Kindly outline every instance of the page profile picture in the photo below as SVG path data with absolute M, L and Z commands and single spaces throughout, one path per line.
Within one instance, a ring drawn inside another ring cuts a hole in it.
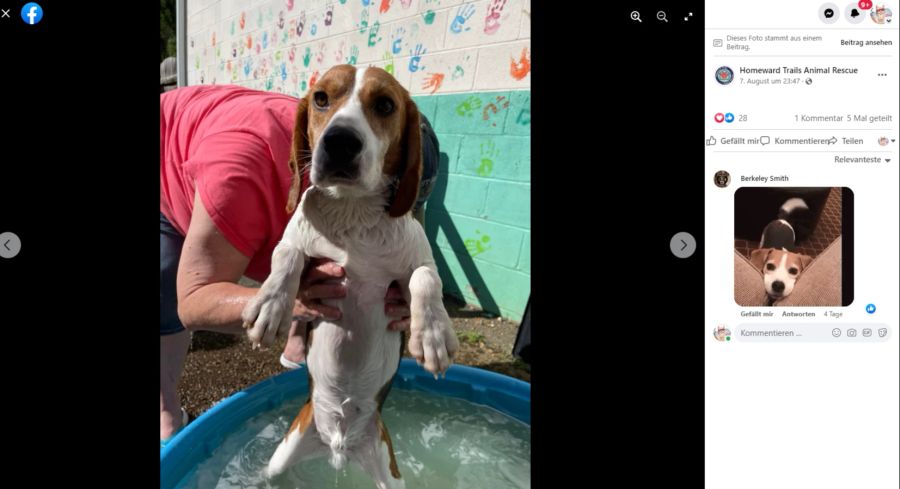
M 731 68 L 726 66 L 722 66 L 717 69 L 715 75 L 716 79 L 719 84 L 726 85 L 730 84 L 733 80 L 734 74 Z

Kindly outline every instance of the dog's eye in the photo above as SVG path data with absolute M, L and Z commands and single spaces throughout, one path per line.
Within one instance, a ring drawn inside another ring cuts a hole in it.
M 776 268 L 774 264 L 773 263 L 770 263 L 766 264 L 766 269 L 770 271 L 774 271 Z
M 392 113 L 394 109 L 394 105 L 393 101 L 389 98 L 385 97 L 381 97 L 376 100 L 375 106 L 375 110 L 380 114 L 384 116 L 388 115 Z
M 314 94 L 314 101 L 317 107 L 322 108 L 326 108 L 328 105 L 328 98 L 327 94 L 323 91 L 319 91 Z
M 788 269 L 789 274 L 792 275 L 797 275 L 798 271 L 798 269 L 794 267 L 792 267 Z

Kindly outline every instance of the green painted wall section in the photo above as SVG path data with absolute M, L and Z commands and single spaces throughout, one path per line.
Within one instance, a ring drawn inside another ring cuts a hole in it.
M 530 271 L 530 90 L 413 97 L 422 113 L 429 119 L 439 138 L 441 154 L 441 176 L 426 206 L 426 229 L 446 292 L 484 309 L 514 320 L 520 320 L 530 295 L 531 284 Z

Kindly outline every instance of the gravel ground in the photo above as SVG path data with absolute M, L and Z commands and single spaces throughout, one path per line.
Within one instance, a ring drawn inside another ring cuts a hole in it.
M 252 350 L 245 336 L 236 336 L 205 332 L 194 333 L 181 382 L 180 390 L 183 406 L 193 418 L 200 415 L 218 401 L 267 378 L 285 371 L 278 361 L 284 346 L 284 338 L 269 350 Z M 460 341 L 460 349 L 454 362 L 494 371 L 530 382 L 529 367 L 511 355 L 518 328 L 518 323 L 500 318 L 495 318 L 448 298 L 445 303 Z

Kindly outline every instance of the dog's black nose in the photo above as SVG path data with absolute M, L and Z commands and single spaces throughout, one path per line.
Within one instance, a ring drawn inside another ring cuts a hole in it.
M 777 293 L 782 293 L 784 290 L 785 286 L 783 282 L 781 281 L 774 281 L 771 286 L 773 291 Z
M 324 175 L 351 178 L 355 177 L 358 171 L 356 159 L 363 147 L 363 141 L 356 131 L 346 126 L 331 126 L 322 137 L 322 141 L 325 158 L 321 162 L 321 171 Z

